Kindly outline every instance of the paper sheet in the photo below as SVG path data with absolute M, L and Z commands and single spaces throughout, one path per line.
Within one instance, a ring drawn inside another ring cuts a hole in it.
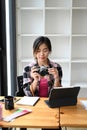
M 87 100 L 80 100 L 81 104 L 83 105 L 86 110 L 87 110 Z

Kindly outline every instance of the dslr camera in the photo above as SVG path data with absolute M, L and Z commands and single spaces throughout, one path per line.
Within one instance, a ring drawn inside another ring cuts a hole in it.
M 48 67 L 42 66 L 41 67 L 37 67 L 36 66 L 37 70 L 36 72 L 40 74 L 42 76 L 48 75 L 49 74 L 48 71 Z

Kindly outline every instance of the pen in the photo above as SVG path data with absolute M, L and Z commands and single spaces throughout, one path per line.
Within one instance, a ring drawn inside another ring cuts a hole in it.
M 15 103 L 21 99 L 19 98 L 20 99 L 16 99 L 15 102 Z
M 0 99 L 0 102 L 4 102 L 4 99 Z

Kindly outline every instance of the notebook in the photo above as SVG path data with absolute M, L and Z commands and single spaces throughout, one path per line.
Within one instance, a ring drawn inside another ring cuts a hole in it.
M 49 100 L 45 100 L 45 101 L 49 106 L 50 107 L 54 108 L 63 106 L 67 106 L 76 105 L 77 103 L 77 98 L 80 88 L 79 86 L 74 86 L 76 87 L 53 87 L 50 92 L 49 96 Z
M 16 104 L 25 105 L 33 106 L 37 103 L 40 98 L 41 97 L 31 97 L 26 96 L 22 97 L 18 102 L 17 100 Z

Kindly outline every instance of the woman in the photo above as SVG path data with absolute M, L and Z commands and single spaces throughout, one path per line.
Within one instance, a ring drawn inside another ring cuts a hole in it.
M 23 77 L 23 83 L 25 95 L 29 96 L 33 96 L 48 97 L 51 89 L 53 87 L 60 87 L 62 86 L 61 81 L 62 83 L 62 70 L 61 66 L 57 63 L 55 63 L 52 61 L 50 61 L 49 56 L 51 54 L 52 50 L 51 41 L 46 37 L 41 36 L 39 37 L 34 41 L 33 48 L 33 53 L 35 60 L 36 61 L 30 64 L 24 68 Z
M 33 53 L 35 60 L 35 62 L 30 64 L 24 68 L 23 76 L 23 80 L 24 92 L 26 96 L 33 96 L 48 97 L 51 89 L 53 87 L 59 87 L 63 86 L 61 84 L 62 74 L 62 70 L 61 66 L 57 63 L 55 63 L 49 60 L 49 58 L 48 58 L 52 50 L 51 43 L 49 39 L 49 38 L 41 36 L 39 37 L 34 41 L 33 48 Z M 49 129 L 41 129 L 44 130 L 51 130 Z M 61 127 L 58 129 L 56 130 L 61 130 Z
M 61 66 L 57 63 L 55 63 L 49 60 L 49 58 L 48 58 L 52 50 L 51 42 L 50 42 L 49 38 L 41 36 L 39 37 L 34 41 L 33 48 L 33 53 L 35 60 L 35 62 L 30 64 L 24 68 L 23 77 L 23 83 L 25 95 L 29 96 L 33 96 L 48 97 L 49 95 L 49 93 L 52 87 L 61 87 L 62 70 Z

